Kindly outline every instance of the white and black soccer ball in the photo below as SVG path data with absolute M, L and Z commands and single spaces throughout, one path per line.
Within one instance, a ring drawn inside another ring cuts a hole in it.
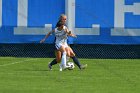
M 69 70 L 73 70 L 75 67 L 73 62 L 69 62 L 67 63 L 70 68 L 69 69 Z

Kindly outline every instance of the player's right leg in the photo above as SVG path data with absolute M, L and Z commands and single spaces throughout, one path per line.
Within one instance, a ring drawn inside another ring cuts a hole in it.
M 58 49 L 61 51 L 62 55 L 60 67 L 60 71 L 62 71 L 62 68 L 65 69 L 69 68 L 69 66 L 67 66 L 66 61 L 66 56 L 67 54 L 65 45 L 60 45 L 62 46 Z

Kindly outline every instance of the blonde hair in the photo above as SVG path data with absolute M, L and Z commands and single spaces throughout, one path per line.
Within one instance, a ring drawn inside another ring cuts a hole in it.
M 68 17 L 64 14 L 61 14 L 59 18 L 60 21 L 63 17 Z

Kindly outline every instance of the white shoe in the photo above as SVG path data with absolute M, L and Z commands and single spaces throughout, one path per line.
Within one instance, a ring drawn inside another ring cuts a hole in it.
M 62 69 L 59 69 L 59 71 L 62 71 Z
M 62 65 L 60 63 L 59 67 L 60 67 L 59 71 L 62 71 L 63 69 Z
M 60 64 L 60 66 L 59 64 L 60 68 L 59 71 L 65 70 L 70 68 L 70 66 L 65 66 Z
M 69 66 L 63 66 L 63 70 L 65 70 L 71 67 Z

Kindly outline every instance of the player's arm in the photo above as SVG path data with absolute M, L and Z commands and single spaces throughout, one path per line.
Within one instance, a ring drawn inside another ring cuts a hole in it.
M 76 35 L 71 33 L 71 31 L 69 31 L 68 36 L 74 37 L 77 38 L 77 36 Z
M 46 36 L 39 42 L 41 43 L 45 42 L 45 41 L 51 34 L 52 32 L 53 34 L 54 30 L 51 31 L 46 34 Z
M 74 34 L 71 34 L 73 33 L 66 28 L 66 33 L 69 35 L 67 36 L 76 37 L 74 38 L 78 37 Z

